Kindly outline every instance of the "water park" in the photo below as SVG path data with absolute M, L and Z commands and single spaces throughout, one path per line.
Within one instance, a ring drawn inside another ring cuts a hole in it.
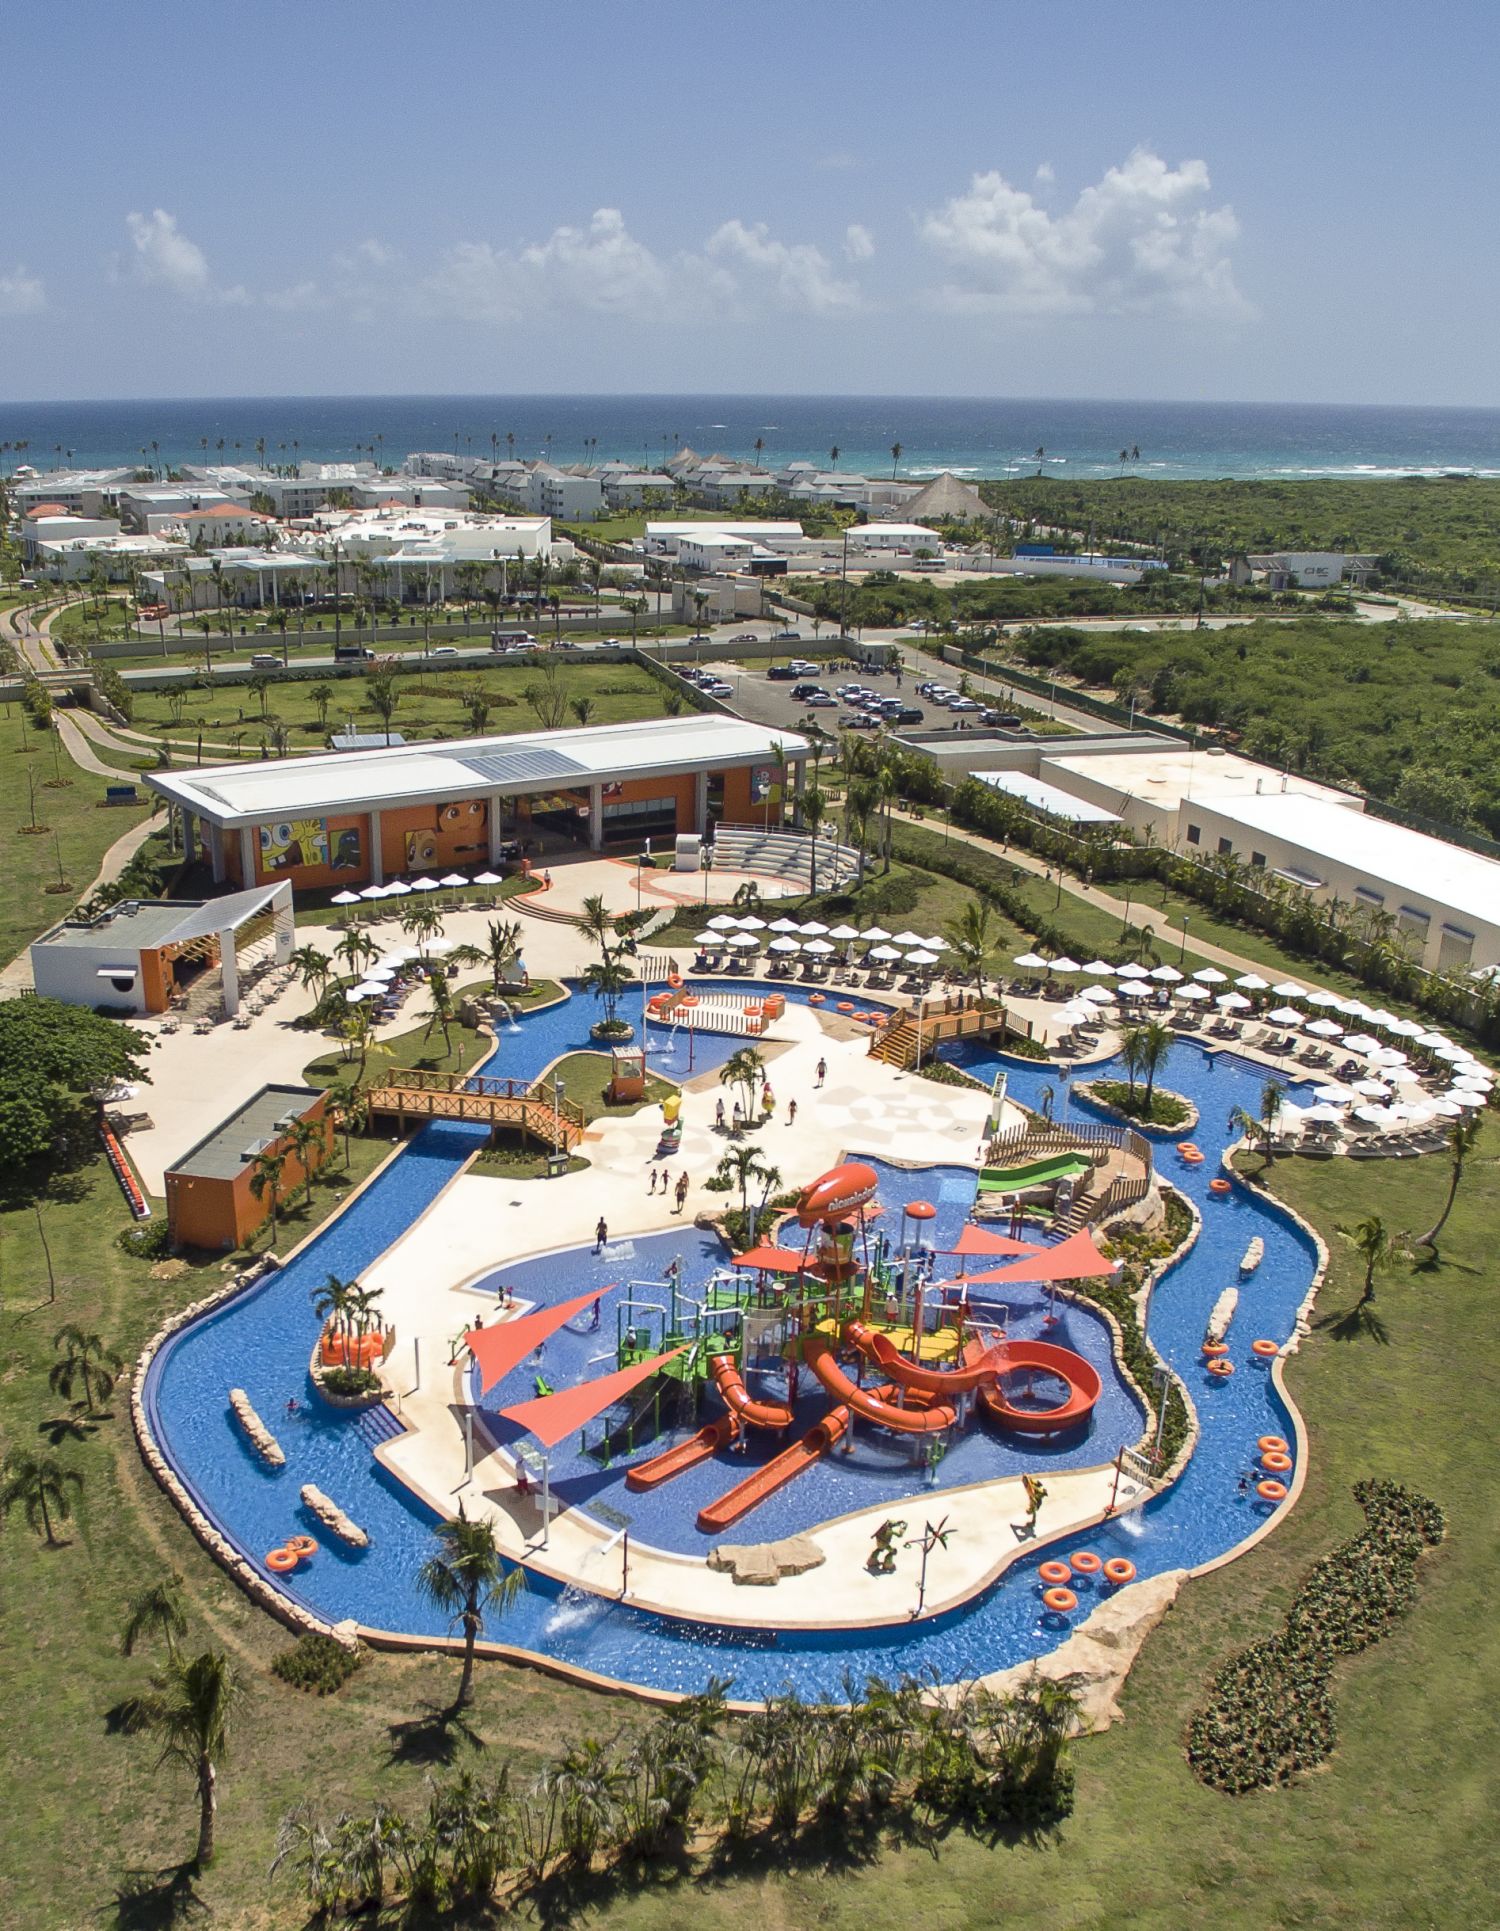
M 561 995 L 532 1010 L 491 1008 L 492 1050 L 434 1106 L 422 1082 L 388 1071 L 371 1080 L 392 1151 L 339 1212 L 302 1245 L 167 1324 L 143 1354 L 135 1418 L 155 1473 L 241 1584 L 291 1622 L 381 1644 L 442 1642 L 447 1628 L 414 1582 L 436 1525 L 459 1510 L 484 1516 L 526 1585 L 486 1636 L 497 1652 L 653 1697 L 695 1692 L 711 1668 L 753 1705 L 792 1681 L 805 1696 L 836 1697 L 843 1672 L 994 1683 L 1035 1664 L 1067 1672 L 1091 1658 L 1114 1682 L 1182 1583 L 1249 1547 L 1295 1501 L 1306 1467 L 1305 1433 L 1280 1384 L 1323 1266 L 1317 1237 L 1224 1161 L 1258 1106 L 1269 1067 L 1255 1052 L 1185 1037 L 1168 1046 L 1159 1078 L 1197 1117 L 1191 1141 L 1135 1129 L 1081 1089 L 1123 1073 L 1112 1032 L 1054 1058 L 1007 1047 L 1023 1018 L 944 991 L 931 1080 L 890 1047 L 911 1006 L 882 988 L 845 1002 L 816 974 L 799 981 L 740 957 L 731 979 L 695 972 L 705 953 L 641 950 L 629 1044 L 611 1040 L 613 1080 L 629 1096 L 657 1081 L 665 1097 L 572 1126 L 557 1068 L 600 1044 L 577 931 L 560 916 L 528 932 L 527 955 L 555 972 Z M 510 1094 L 556 1129 L 552 1179 L 510 1182 L 482 1170 Z M 324 1290 L 342 1283 L 379 1313 L 359 1320 Z M 350 1400 L 336 1391 L 345 1368 L 368 1370 L 372 1389 Z M 1311 1078 L 1285 1083 L 1289 1106 L 1311 1098 Z M 1110 1629 L 1108 1663 L 1089 1626 Z

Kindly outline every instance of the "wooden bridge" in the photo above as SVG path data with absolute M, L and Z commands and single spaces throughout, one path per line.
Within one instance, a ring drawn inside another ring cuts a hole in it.
M 367 1092 L 367 1102 L 372 1113 L 395 1114 L 401 1132 L 409 1120 L 443 1119 L 483 1125 L 493 1128 L 518 1128 L 521 1135 L 559 1151 L 569 1151 L 581 1140 L 587 1120 L 579 1104 L 557 1094 L 546 1080 L 530 1083 L 475 1074 L 460 1074 L 395 1068 L 380 1076 Z
M 951 1039 L 1003 1033 L 1007 1030 L 1030 1031 L 1026 1024 L 1012 1019 L 1002 1004 L 966 1004 L 962 1010 L 950 1009 L 933 999 L 919 1016 L 915 1005 L 901 1009 L 893 1023 L 871 1036 L 870 1055 L 901 1069 L 910 1070 L 921 1060 L 925 1063 L 938 1043 Z

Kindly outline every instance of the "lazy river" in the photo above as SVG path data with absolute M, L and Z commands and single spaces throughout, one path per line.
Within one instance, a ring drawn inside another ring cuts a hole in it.
M 1236 1186 L 1227 1198 L 1209 1195 L 1236 1106 L 1256 1112 L 1265 1069 L 1182 1039 L 1174 1043 L 1160 1080 L 1198 1104 L 1204 1165 L 1186 1167 L 1168 1141 L 1157 1142 L 1158 1169 L 1201 1210 L 1202 1235 L 1156 1286 L 1147 1321 L 1152 1342 L 1188 1386 L 1201 1426 L 1196 1450 L 1179 1480 L 1141 1509 L 1017 1559 L 991 1587 L 960 1608 L 894 1629 L 763 1632 L 712 1628 L 648 1613 L 538 1578 L 489 1636 L 645 1689 L 695 1690 L 711 1672 L 733 1677 L 735 1695 L 754 1700 L 794 1683 L 804 1696 L 838 1696 L 846 1672 L 894 1677 L 925 1670 L 955 1682 L 1045 1653 L 1066 1638 L 1070 1623 L 1043 1610 L 1036 1564 L 1086 1545 L 1102 1556 L 1126 1555 L 1142 1577 L 1223 1557 L 1265 1522 L 1265 1506 L 1239 1490 L 1261 1434 L 1294 1435 L 1287 1407 L 1248 1350 L 1251 1337 L 1287 1341 L 1316 1266 L 1313 1240 L 1275 1205 Z M 319 1558 L 276 1585 L 321 1617 L 420 1634 L 446 1634 L 443 1619 L 419 1597 L 413 1578 L 430 1550 L 434 1514 L 374 1459 L 373 1446 L 400 1426 L 384 1407 L 353 1418 L 324 1408 L 311 1393 L 306 1366 L 318 1329 L 310 1294 L 331 1272 L 350 1279 L 369 1267 L 437 1197 L 484 1138 L 484 1129 L 434 1124 L 421 1131 L 366 1190 L 283 1268 L 168 1339 L 151 1363 L 143 1396 L 159 1445 L 206 1515 L 251 1563 L 307 1522 L 297 1500 L 302 1483 L 316 1482 L 370 1532 L 371 1547 L 358 1553 L 324 1537 Z M 621 1278 L 652 1280 L 680 1253 L 685 1284 L 700 1281 L 724 1258 L 716 1238 L 686 1225 L 633 1243 L 633 1253 L 595 1257 L 585 1249 L 497 1269 L 494 1278 L 540 1301 Z M 1111 1371 L 1090 1437 L 1040 1452 L 979 1431 L 956 1446 L 937 1471 L 943 1486 L 1028 1469 L 1099 1464 L 1139 1431 L 1139 1408 Z M 756 1539 L 889 1495 L 915 1495 L 918 1477 L 901 1456 L 870 1448 L 882 1466 L 832 1470 L 811 1517 L 798 1499 L 804 1476 L 735 1532 Z M 507 1028 L 483 1070 L 528 1079 L 586 1040 L 593 1007 L 576 998 Z M 883 1168 L 880 1194 L 889 1212 L 919 1196 L 939 1206 L 938 1239 L 956 1232 L 972 1196 L 973 1172 Z M 1014 1098 L 1036 1107 L 1051 1086 L 1055 1118 L 1098 1119 L 1046 1063 L 1012 1060 L 965 1042 L 952 1057 L 983 1078 L 1004 1064 Z M 1262 1265 L 1244 1282 L 1232 1338 L 1238 1373 L 1222 1382 L 1205 1373 L 1198 1348 L 1209 1313 L 1254 1234 L 1266 1244 Z M 626 1506 L 642 1539 L 667 1547 L 703 1549 L 690 1524 L 701 1498 L 684 1477 L 653 1495 L 631 1495 Z M 286 1467 L 266 1469 L 229 1415 L 226 1390 L 243 1385 L 286 1449 Z M 1050 1333 L 1103 1364 L 1096 1317 L 1058 1304 L 1066 1327 Z M 620 1476 L 579 1465 L 561 1475 L 585 1508 Z M 1040 1299 L 1030 1290 L 1005 1296 L 1013 1333 L 1040 1319 Z M 721 1062 L 735 1042 L 697 1041 L 694 1072 Z M 740 1473 L 710 1462 L 703 1490 L 716 1494 Z M 1091 1584 L 1081 1582 L 1079 1615 L 1091 1607 Z M 283 1414 L 289 1392 L 298 1396 L 299 1414 Z M 1087 1069 L 1090 1077 L 1116 1073 L 1113 1063 Z

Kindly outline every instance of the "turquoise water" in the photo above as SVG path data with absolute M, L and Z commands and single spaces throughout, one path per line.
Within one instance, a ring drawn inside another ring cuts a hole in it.
M 412 1579 L 429 1550 L 433 1515 L 385 1473 L 371 1455 L 371 1426 L 321 1409 L 309 1389 L 306 1364 L 318 1327 L 308 1297 L 330 1270 L 348 1278 L 369 1265 L 435 1197 L 473 1146 L 478 1130 L 433 1126 L 418 1136 L 364 1195 L 284 1269 L 173 1338 L 152 1363 L 144 1395 L 160 1444 L 206 1511 L 252 1562 L 299 1530 L 318 1537 L 320 1554 L 280 1585 L 320 1614 L 392 1629 L 439 1633 L 443 1622 L 419 1598 Z M 1161 1166 L 1203 1209 L 1204 1236 L 1158 1286 L 1148 1316 L 1152 1341 L 1185 1379 L 1202 1423 L 1198 1448 L 1184 1476 L 1144 1510 L 1045 1550 L 1048 1557 L 1078 1545 L 1129 1557 L 1142 1575 L 1205 1562 L 1230 1550 L 1264 1519 L 1264 1507 L 1239 1490 L 1260 1433 L 1292 1434 L 1290 1415 L 1248 1347 L 1258 1335 L 1286 1341 L 1314 1269 L 1313 1243 L 1284 1213 L 1238 1189 L 1225 1201 L 1207 1194 L 1234 1106 L 1256 1107 L 1264 1070 L 1184 1041 L 1174 1043 L 1164 1081 L 1198 1101 L 1204 1117 L 1195 1136 L 1210 1159 L 1189 1169 L 1164 1147 Z M 927 1668 L 952 1681 L 1045 1652 L 1066 1636 L 1067 1623 L 1042 1609 L 1035 1570 L 1041 1555 L 1027 1555 L 983 1596 L 960 1610 L 888 1631 L 722 1632 L 652 1616 L 540 1580 L 494 1631 L 508 1641 L 643 1686 L 694 1689 L 712 1672 L 733 1675 L 738 1695 L 756 1697 L 794 1680 L 806 1694 L 836 1694 L 846 1668 L 888 1674 Z M 525 1020 L 502 1041 L 490 1069 L 528 1078 L 585 1031 L 593 1010 L 582 1002 Z M 1220 1383 L 1203 1372 L 1198 1347 L 1208 1313 L 1255 1233 L 1267 1246 L 1262 1267 L 1244 1284 L 1232 1338 L 1236 1375 Z M 647 1278 L 680 1251 L 687 1282 L 702 1278 L 718 1257 L 707 1237 L 680 1227 L 621 1258 Z M 311 1480 L 331 1494 L 371 1533 L 372 1547 L 359 1553 L 332 1542 L 298 1505 L 298 1488 Z M 286 1468 L 268 1471 L 248 1447 L 226 1408 L 228 1387 L 243 1385 L 288 1452 Z M 882 1185 L 887 1207 L 924 1193 L 955 1214 L 961 1206 L 952 1174 L 889 1172 Z M 1063 1115 L 1086 1112 L 1046 1066 L 1007 1062 L 1014 1093 L 1032 1102 L 1052 1083 Z M 533 1265 L 585 1283 L 593 1258 L 578 1252 Z M 892 1579 L 892 1617 L 910 1609 L 908 1579 Z M 963 1056 L 982 1073 L 1000 1060 L 968 1050 Z M 1045 1475 L 1045 1454 L 1031 1450 L 1027 1464 Z M 1075 1342 L 1087 1338 L 1083 1317 L 1069 1330 Z M 659 1492 L 665 1514 L 680 1484 Z

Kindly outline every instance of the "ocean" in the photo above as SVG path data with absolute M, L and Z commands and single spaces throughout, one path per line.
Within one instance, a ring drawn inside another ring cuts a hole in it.
M 967 478 L 1030 475 L 1041 465 L 1049 475 L 1084 479 L 1122 474 L 1121 450 L 1134 451 L 1122 472 L 1152 479 L 1370 477 L 1460 473 L 1500 477 L 1500 409 L 1115 401 L 838 397 L 574 395 L 236 398 L 3 404 L 0 412 L 0 470 L 25 460 L 42 469 L 61 460 L 80 466 L 218 460 L 264 461 L 348 460 L 374 452 L 382 465 L 395 465 L 412 450 L 450 449 L 566 462 L 618 458 L 652 468 L 681 445 L 775 467 L 798 459 L 857 473 L 890 474 L 898 441 L 900 474 L 919 479 L 945 469 Z

